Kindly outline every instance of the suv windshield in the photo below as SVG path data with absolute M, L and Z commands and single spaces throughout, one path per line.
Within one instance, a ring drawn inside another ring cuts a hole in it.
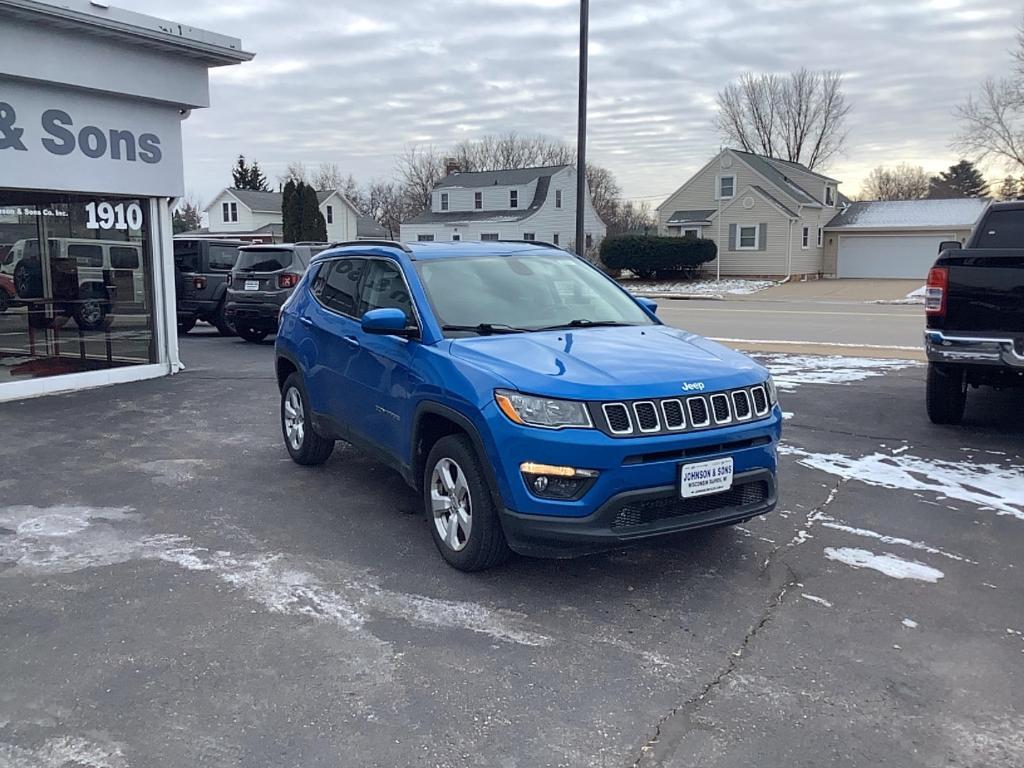
M 416 267 L 439 322 L 451 335 L 500 333 L 606 325 L 653 325 L 649 316 L 610 280 L 566 252 L 528 256 L 447 258 L 416 262 Z
M 237 262 L 235 264 L 235 270 L 254 272 L 272 272 L 285 269 L 291 265 L 293 260 L 293 252 L 289 249 L 239 249 Z

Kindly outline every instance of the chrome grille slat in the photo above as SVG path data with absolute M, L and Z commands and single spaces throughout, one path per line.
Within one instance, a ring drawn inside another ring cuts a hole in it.
M 732 413 L 730 405 L 730 398 L 725 393 L 717 393 L 710 396 L 712 414 L 717 425 L 729 424 L 732 420 Z
M 658 414 L 658 411 L 653 401 L 641 401 L 633 403 L 633 409 L 636 420 L 637 427 L 641 433 L 652 433 L 661 431 L 661 425 Z
M 665 428 L 671 431 L 677 431 L 685 428 L 686 424 L 683 405 L 680 399 L 670 398 L 661 401 L 662 412 L 664 419 Z
M 747 420 L 752 417 L 752 412 L 749 394 L 745 389 L 732 391 L 733 411 L 736 420 L 743 421 Z
M 755 412 L 758 416 L 763 416 L 768 414 L 769 408 L 767 395 L 764 387 L 759 385 L 751 388 L 750 390 Z
M 703 427 L 711 424 L 710 411 L 707 401 L 701 396 L 695 396 L 687 399 L 687 408 L 690 418 L 690 424 L 694 427 Z
M 605 403 L 602 407 L 604 415 L 610 430 L 613 434 L 620 435 L 627 435 L 633 433 L 633 427 L 629 412 L 629 410 L 624 403 Z
M 605 433 L 615 437 L 635 437 L 673 434 L 724 427 L 766 418 L 773 412 L 766 387 L 762 384 L 714 392 L 677 397 L 657 398 L 646 400 L 594 403 L 590 406 L 595 417 L 595 421 Z

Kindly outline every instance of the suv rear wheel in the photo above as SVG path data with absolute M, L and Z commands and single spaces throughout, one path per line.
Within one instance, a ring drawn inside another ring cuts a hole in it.
M 481 571 L 505 562 L 510 553 L 480 460 L 469 438 L 464 435 L 449 435 L 440 439 L 431 450 L 426 463 L 423 486 L 424 502 L 433 539 L 443 558 L 456 569 L 464 571 Z
M 238 326 L 236 329 L 237 334 L 243 339 L 248 342 L 254 343 L 258 343 L 264 340 L 268 334 L 268 332 L 254 329 L 250 327 Z
M 312 466 L 324 463 L 333 452 L 335 441 L 324 437 L 317 433 L 311 422 L 306 393 L 299 373 L 293 373 L 286 380 L 282 389 L 281 402 L 281 424 L 287 450 L 294 461 L 301 465 Z
M 183 320 L 179 319 L 177 323 L 178 331 L 179 335 L 186 335 L 194 328 L 197 322 L 197 318 L 193 316 Z
M 227 337 L 235 335 L 235 329 L 227 319 L 225 313 L 226 301 L 222 300 L 211 319 L 211 323 L 216 327 L 219 335 Z
M 930 419 L 934 424 L 951 425 L 961 424 L 965 411 L 967 390 L 965 371 L 961 368 L 930 363 L 928 367 L 926 398 L 927 411 Z

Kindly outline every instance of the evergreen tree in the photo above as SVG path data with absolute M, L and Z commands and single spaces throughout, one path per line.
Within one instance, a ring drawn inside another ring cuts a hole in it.
M 1018 180 L 1011 176 L 1007 176 L 1003 181 L 998 194 L 998 199 L 1005 201 L 1015 200 L 1019 198 L 1020 190 Z
M 972 161 L 962 160 L 945 171 L 933 178 L 929 194 L 929 198 L 972 198 L 985 197 L 988 193 L 988 185 L 981 172 Z
M 261 191 L 271 191 L 266 178 L 255 160 L 251 165 L 246 161 L 245 156 L 240 154 L 232 170 L 233 188 L 237 189 Z
M 256 161 L 253 161 L 249 169 L 249 184 L 247 188 L 253 190 L 267 192 L 271 191 L 267 178 Z
M 284 242 L 295 242 L 298 238 L 295 237 L 297 226 L 297 222 L 301 208 L 297 204 L 297 184 L 290 178 L 283 188 L 282 197 L 282 213 L 283 235 Z
M 309 241 L 327 242 L 326 220 L 319 209 L 316 190 L 311 186 L 303 184 L 299 188 L 301 192 L 301 211 L 299 240 Z

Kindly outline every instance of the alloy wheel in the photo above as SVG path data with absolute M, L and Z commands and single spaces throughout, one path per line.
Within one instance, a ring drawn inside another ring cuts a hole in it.
M 434 522 L 438 535 L 448 548 L 457 552 L 463 550 L 469 542 L 472 526 L 472 499 L 465 475 L 458 463 L 449 458 L 442 458 L 435 465 L 431 474 L 430 498 Z
M 305 434 L 304 409 L 301 393 L 294 387 L 290 387 L 286 393 L 284 404 L 284 425 L 286 437 L 293 450 L 298 451 L 302 449 Z

